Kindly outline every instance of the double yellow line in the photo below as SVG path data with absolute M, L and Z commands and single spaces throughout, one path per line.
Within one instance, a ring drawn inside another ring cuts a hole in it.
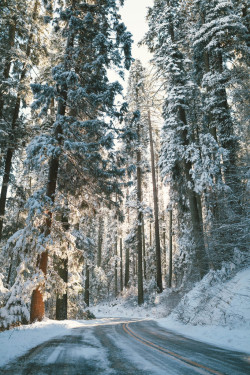
M 125 332 L 138 341 L 151 348 L 153 348 L 162 353 L 178 361 L 179 362 L 180 360 L 183 365 L 183 362 L 187 364 L 206 371 L 207 372 L 211 374 L 219 375 L 223 375 L 223 374 L 219 372 L 208 367 L 202 365 L 196 362 L 191 360 L 171 351 L 156 344 L 150 341 L 149 341 L 135 333 L 128 327 L 128 323 L 124 323 L 122 326 Z

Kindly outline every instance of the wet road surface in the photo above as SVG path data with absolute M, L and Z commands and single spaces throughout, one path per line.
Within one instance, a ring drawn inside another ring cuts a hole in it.
M 13 375 L 115 375 L 192 375 L 199 374 L 232 375 L 250 375 L 250 355 L 234 351 L 227 350 L 186 338 L 160 327 L 153 320 L 125 319 L 112 318 L 103 320 L 101 324 L 99 319 L 97 325 L 94 320 L 92 325 L 73 329 L 71 334 L 54 338 L 32 349 L 22 356 L 0 369 L 0 374 Z

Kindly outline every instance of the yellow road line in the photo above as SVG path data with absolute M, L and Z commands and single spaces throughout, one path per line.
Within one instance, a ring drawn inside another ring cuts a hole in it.
M 136 334 L 128 327 L 128 323 L 122 325 L 124 330 L 124 331 L 141 343 L 157 350 L 160 352 L 165 354 L 176 360 L 187 363 L 188 364 L 203 370 L 209 371 L 207 372 L 217 375 L 223 375 L 223 374 L 219 372 L 208 367 L 202 365 L 196 362 L 182 356 L 178 354 L 160 346 Z

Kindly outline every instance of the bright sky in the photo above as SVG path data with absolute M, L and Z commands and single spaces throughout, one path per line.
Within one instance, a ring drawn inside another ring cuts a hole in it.
M 138 47 L 137 44 L 143 37 L 147 29 L 146 16 L 147 12 L 147 8 L 153 6 L 154 0 L 125 0 L 124 5 L 121 9 L 120 12 L 122 16 L 123 21 L 127 27 L 128 31 L 130 31 L 133 35 L 134 44 L 133 45 L 133 57 L 141 60 L 144 65 L 148 62 L 151 57 L 146 47 Z

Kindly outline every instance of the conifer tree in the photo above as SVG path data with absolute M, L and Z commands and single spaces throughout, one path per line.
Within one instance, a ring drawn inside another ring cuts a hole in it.
M 46 275 L 47 269 L 49 244 L 54 236 L 53 228 L 56 212 L 63 212 L 63 203 L 59 203 L 56 195 L 59 188 L 65 194 L 73 188 L 67 183 L 67 174 L 62 177 L 62 173 L 70 167 L 76 170 L 83 186 L 86 185 L 86 192 L 92 191 L 96 196 L 96 200 L 100 199 L 105 202 L 114 191 L 119 193 L 118 183 L 114 176 L 120 177 L 124 172 L 116 162 L 116 153 L 112 150 L 114 133 L 113 119 L 119 114 L 114 104 L 115 95 L 121 92 L 121 85 L 117 82 L 110 83 L 107 78 L 107 70 L 115 67 L 122 76 L 122 67 L 129 68 L 130 64 L 130 50 L 131 38 L 124 25 L 120 20 L 117 12 L 119 3 L 102 0 L 85 2 L 71 1 L 61 6 L 54 18 L 54 28 L 61 36 L 64 47 L 64 55 L 58 65 L 53 68 L 52 72 L 53 84 L 33 84 L 32 88 L 35 96 L 33 110 L 40 110 L 40 116 L 45 116 L 53 101 L 57 102 L 56 119 L 51 128 L 47 129 L 32 141 L 27 150 L 29 166 L 40 172 L 44 185 L 40 191 L 35 193 L 28 203 L 29 210 L 28 221 L 23 237 L 28 234 L 30 227 L 37 234 L 41 249 L 33 248 L 31 256 L 37 255 L 38 274 L 42 277 Z M 44 313 L 44 281 L 40 281 L 33 291 L 31 305 L 31 321 L 43 319 Z M 59 186 L 59 178 L 66 181 L 64 185 Z
M 5 147 L 1 142 L 0 147 L 3 148 L 4 158 L 2 167 L 3 171 L 3 175 L 0 198 L 0 241 L 2 236 L 3 224 L 6 206 L 7 192 L 9 186 L 14 154 L 20 145 L 18 143 L 24 134 L 24 118 L 21 118 L 21 108 L 26 106 L 26 99 L 30 89 L 25 80 L 31 68 L 38 64 L 38 57 L 41 53 L 40 38 L 43 27 L 40 28 L 39 16 L 41 4 L 40 0 L 34 0 L 28 6 L 24 0 L 18 3 L 11 1 L 1 6 L 0 11 L 2 15 L 1 22 L 1 28 L 2 36 L 0 40 L 1 44 L 1 50 L 3 54 L 3 63 L 0 68 L 0 73 L 2 77 L 0 91 L 0 131 L 5 143 Z M 4 29 L 7 25 L 7 36 Z M 17 59 L 18 54 L 21 58 Z M 7 51 L 5 47 L 7 44 Z
M 195 240 L 196 267 L 199 271 L 201 277 L 208 271 L 208 261 L 205 249 L 203 230 L 203 224 L 200 209 L 200 200 L 195 191 L 195 185 L 192 176 L 192 163 L 188 154 L 192 141 L 192 128 L 189 121 L 189 113 L 190 85 L 185 68 L 185 55 L 180 51 L 179 44 L 177 26 L 179 21 L 178 16 L 178 2 L 174 1 L 159 1 L 155 5 L 149 12 L 149 31 L 145 40 L 150 49 L 154 54 L 156 63 L 159 69 L 167 83 L 166 92 L 166 98 L 163 111 L 163 115 L 165 122 L 163 129 L 163 138 L 161 156 L 161 166 L 163 176 L 171 175 L 171 182 L 172 188 L 178 192 L 178 198 L 179 208 L 183 210 L 187 209 L 186 204 L 185 196 L 188 196 L 188 207 L 190 211 L 194 242 Z

